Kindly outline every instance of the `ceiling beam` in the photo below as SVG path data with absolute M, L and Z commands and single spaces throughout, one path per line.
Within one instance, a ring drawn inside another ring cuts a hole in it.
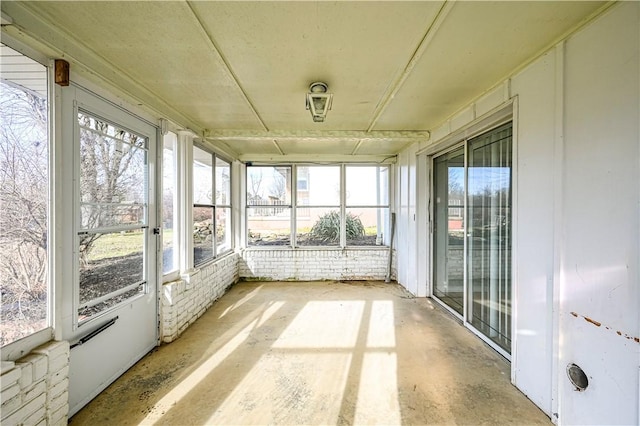
M 238 160 L 243 162 L 257 165 L 264 164 L 283 164 L 288 163 L 313 164 L 357 163 L 374 164 L 395 164 L 397 160 L 397 155 L 345 155 L 323 154 L 293 154 L 281 155 L 259 154 L 243 154 L 238 157 Z
M 444 21 L 446 17 L 452 9 L 454 2 L 445 0 L 439 11 L 435 18 L 428 27 L 422 39 L 402 72 L 393 83 L 389 85 L 387 90 L 378 104 L 374 112 L 373 117 L 367 130 L 371 132 L 384 112 L 411 73 L 426 50 L 438 29 Z
M 238 77 L 233 70 L 229 62 L 223 54 L 221 50 L 218 46 L 212 34 L 208 30 L 201 18 L 194 8 L 191 1 L 188 1 L 187 4 L 193 16 L 198 23 L 199 27 L 203 32 L 211 45 L 213 53 L 224 66 L 230 76 L 242 95 L 248 106 L 264 130 L 268 130 L 268 128 L 257 110 L 257 109 L 242 86 Z
M 320 140 L 351 141 L 358 141 L 356 142 L 371 140 L 414 142 L 424 142 L 430 139 L 430 131 L 373 131 L 369 132 L 365 131 L 311 131 L 307 130 L 297 131 L 268 131 L 234 130 L 208 130 L 204 132 L 204 137 L 210 141 L 238 142 L 247 141 L 282 141 L 286 140 L 299 141 L 316 141 Z

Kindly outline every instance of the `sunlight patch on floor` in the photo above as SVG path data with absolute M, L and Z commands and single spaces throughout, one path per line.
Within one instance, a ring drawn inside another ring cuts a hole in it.
M 353 348 L 356 344 L 362 316 L 366 301 L 343 301 L 310 301 L 305 305 L 273 345 L 274 348 Z
M 370 321 L 367 337 L 366 348 L 396 348 L 394 306 L 392 301 L 384 300 L 377 300 L 372 302 Z
M 366 424 L 397 425 L 401 424 L 401 417 L 398 397 L 397 374 L 397 355 L 393 353 L 366 353 L 363 360 L 358 393 L 357 404 L 355 410 L 354 424 Z
M 163 414 L 178 402 L 201 382 L 246 340 L 253 330 L 279 310 L 284 304 L 284 302 L 275 302 L 270 306 L 259 316 L 253 320 L 218 350 L 208 358 L 202 364 L 155 404 L 142 423 L 155 423 L 162 418 Z
M 275 350 L 262 356 L 216 411 L 205 423 L 210 424 L 333 424 L 337 423 L 352 356 L 350 353 L 296 353 L 288 350 L 282 351 Z

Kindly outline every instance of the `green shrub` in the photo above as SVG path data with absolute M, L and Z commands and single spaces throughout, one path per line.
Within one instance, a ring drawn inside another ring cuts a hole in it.
M 325 242 L 337 242 L 340 238 L 340 214 L 336 211 L 332 211 L 320 217 L 316 223 L 313 226 L 310 232 L 313 238 L 317 238 Z M 348 240 L 356 239 L 365 236 L 365 229 L 360 219 L 351 213 L 348 213 L 346 219 L 346 235 Z

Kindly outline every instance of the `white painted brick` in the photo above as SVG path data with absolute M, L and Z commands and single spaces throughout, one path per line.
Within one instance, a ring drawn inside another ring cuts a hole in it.
M 13 386 L 13 385 L 18 383 L 21 375 L 21 368 L 13 368 L 3 373 L 0 377 L 0 389 L 3 391 L 8 388 Z
M 39 411 L 45 406 L 46 398 L 44 394 L 40 396 L 11 413 L 2 409 L 2 426 L 18 425 L 23 423 L 23 421 Z M 9 415 L 5 415 L 6 412 Z
M 51 359 L 54 359 L 62 355 L 66 355 L 68 358 L 69 352 L 69 343 L 66 341 L 59 341 L 55 342 L 50 342 L 43 345 L 33 351 L 33 353 L 37 354 L 41 354 L 46 356 Z
M 67 414 L 68 416 L 69 406 L 65 404 L 52 413 L 49 417 L 48 422 L 49 420 L 49 425 L 54 426 L 62 426 L 67 425 L 68 421 Z
M 41 395 L 45 394 L 47 390 L 47 386 L 45 381 L 41 381 L 32 386 L 29 390 L 23 392 L 22 399 L 22 403 L 23 405 L 37 398 Z
M 46 408 L 43 406 L 36 411 L 30 415 L 29 415 L 21 422 L 25 426 L 33 426 L 41 424 L 46 424 Z
M 31 364 L 32 368 L 32 381 L 35 382 L 42 380 L 46 376 L 48 372 L 48 361 L 47 357 L 41 354 L 30 354 L 18 360 L 21 363 L 27 363 Z
M 21 375 L 19 380 L 20 388 L 24 389 L 28 388 L 33 382 L 33 366 L 31 362 L 22 363 L 20 362 L 15 365 L 20 368 Z
M 9 403 L 11 399 L 19 395 L 21 390 L 20 386 L 18 382 L 14 382 L 14 384 L 2 390 L 0 394 L 0 402 L 4 410 L 5 403 Z
M 68 383 L 66 383 L 66 387 L 59 393 L 55 395 L 52 395 L 52 391 L 48 392 L 47 403 L 48 408 L 49 412 L 54 412 L 68 403 L 68 394 L 67 390 L 68 386 Z M 56 393 L 58 390 L 56 388 Z
M 47 399 L 49 402 L 62 396 L 67 392 L 69 385 L 68 379 L 66 379 L 52 387 L 50 387 L 47 393 Z
M 62 369 L 67 366 L 68 366 L 69 362 L 69 355 L 65 353 L 58 356 L 54 358 L 50 358 L 49 361 L 49 372 L 52 374 Z
M 3 375 L 11 370 L 13 370 L 15 367 L 15 363 L 11 361 L 1 361 L 0 364 L 0 375 Z

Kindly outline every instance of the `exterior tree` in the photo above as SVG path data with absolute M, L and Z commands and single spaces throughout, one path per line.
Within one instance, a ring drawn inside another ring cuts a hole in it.
M 142 207 L 144 182 L 137 182 L 138 177 L 145 174 L 139 172 L 145 160 L 141 150 L 145 145 L 145 139 L 127 131 L 116 129 L 108 123 L 80 113 L 78 118 L 81 130 L 80 135 L 80 174 L 81 224 L 83 229 L 104 228 L 136 221 L 143 212 Z M 79 248 L 81 260 L 86 265 L 90 253 L 95 243 L 103 234 L 99 233 L 88 233 L 80 236 Z
M 47 276 L 48 260 L 47 256 L 48 164 L 47 125 L 47 100 L 37 94 L 3 83 L 0 87 L 0 245 L 2 252 L 0 259 L 0 286 L 2 294 L 1 329 L 0 343 L 3 345 L 21 337 L 26 333 L 40 329 L 46 325 L 47 287 Z

